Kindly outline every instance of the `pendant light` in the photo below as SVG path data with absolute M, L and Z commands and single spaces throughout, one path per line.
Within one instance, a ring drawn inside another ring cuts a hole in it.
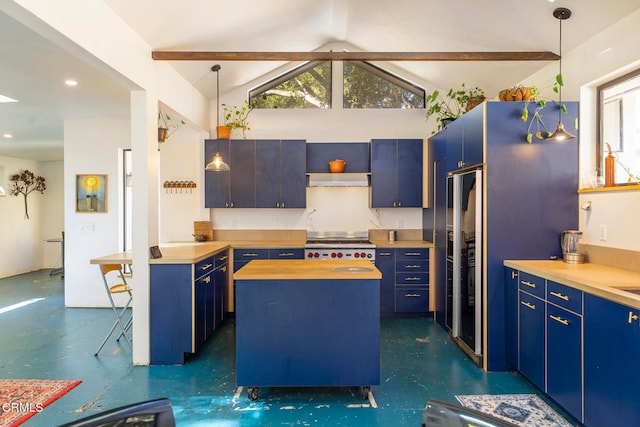
M 556 131 L 546 139 L 550 141 L 563 141 L 576 138 L 575 136 L 565 130 L 561 116 L 563 112 L 562 103 L 562 90 L 563 82 L 558 84 L 559 102 L 559 122 Z M 562 78 L 562 21 L 570 18 L 571 14 L 571 9 L 560 7 L 553 10 L 553 16 L 559 20 L 559 74 Z
M 210 171 L 220 172 L 225 171 L 229 171 L 230 167 L 223 161 L 222 157 L 219 152 L 220 144 L 219 137 L 218 139 L 218 149 L 215 154 L 213 160 L 206 165 L 205 170 Z M 216 79 L 217 83 L 216 88 L 216 130 L 219 125 L 219 70 L 222 68 L 217 64 L 211 67 L 211 71 L 216 72 Z

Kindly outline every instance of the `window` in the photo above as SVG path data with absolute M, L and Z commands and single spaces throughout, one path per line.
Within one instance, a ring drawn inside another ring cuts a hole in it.
M 344 92 L 343 101 L 343 108 L 394 108 L 405 109 L 424 108 L 425 91 L 414 85 L 381 69 L 366 62 L 350 61 L 344 62 L 343 69 Z
M 331 61 L 323 62 L 310 62 L 267 83 L 249 92 L 249 102 L 256 108 L 325 108 L 331 108 Z
M 638 183 L 638 176 L 640 176 L 640 70 L 635 71 L 598 87 L 598 133 L 599 137 L 596 145 L 597 155 L 597 165 L 599 165 L 600 171 L 604 171 L 604 160 L 610 146 L 613 154 L 616 158 L 615 179 L 617 185 L 633 182 Z

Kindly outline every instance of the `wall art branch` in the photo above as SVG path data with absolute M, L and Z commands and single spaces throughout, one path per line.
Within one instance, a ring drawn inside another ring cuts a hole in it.
M 39 191 L 42 195 L 46 187 L 45 178 L 41 176 L 36 177 L 34 173 L 28 170 L 24 170 L 19 173 L 10 176 L 10 181 L 12 182 L 11 195 L 17 196 L 21 194 L 24 198 L 25 218 L 29 219 L 27 196 L 34 191 Z

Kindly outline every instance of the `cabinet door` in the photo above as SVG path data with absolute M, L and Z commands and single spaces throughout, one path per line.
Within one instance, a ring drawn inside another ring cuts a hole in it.
M 205 208 L 221 208 L 228 207 L 230 201 L 229 197 L 230 191 L 230 172 L 225 172 L 205 171 Z M 205 167 L 213 158 L 215 153 L 219 151 L 222 156 L 224 161 L 229 165 L 229 140 L 205 140 Z
M 371 143 L 371 208 L 384 207 L 394 207 L 397 203 L 397 142 L 393 139 L 374 139 Z
M 281 145 L 281 187 L 280 207 L 289 208 L 306 208 L 306 142 L 303 140 L 282 140 Z
M 429 302 L 428 300 L 429 292 L 428 288 L 396 288 L 396 312 L 402 313 L 400 312 L 424 313 L 428 312 Z
M 224 319 L 224 312 L 225 294 L 228 278 L 228 265 L 223 265 L 215 270 L 214 277 L 213 307 L 214 330 L 218 328 Z
M 470 167 L 479 164 L 483 162 L 483 143 L 484 139 L 483 128 L 483 118 L 484 106 L 478 106 L 465 114 L 463 122 L 463 142 L 462 153 L 463 167 Z
M 547 392 L 553 399 L 578 420 L 582 420 L 582 317 L 551 304 L 547 304 L 546 322 L 547 326 Z
M 447 156 L 446 160 L 447 168 L 447 172 L 453 171 L 461 168 L 463 159 L 462 155 L 463 133 L 463 124 L 462 120 L 457 120 L 447 125 Z
M 208 332 L 207 327 L 207 310 L 212 308 L 207 306 L 209 306 L 211 302 L 210 282 L 211 278 L 209 274 L 197 279 L 194 285 L 195 289 L 193 313 L 194 319 L 193 342 L 194 343 L 192 352 L 196 351 L 201 347 L 205 340 Z
M 231 140 L 230 169 L 230 203 L 231 207 L 240 208 L 255 208 L 255 140 Z
M 506 343 L 506 358 L 510 369 L 518 370 L 518 281 L 518 271 L 510 268 L 505 268 L 505 322 L 506 335 L 505 339 Z
M 279 207 L 280 199 L 280 181 L 281 177 L 280 162 L 281 152 L 279 140 L 260 140 L 256 142 L 255 186 L 256 208 L 274 208 Z
M 520 291 L 519 294 L 519 315 L 520 319 L 519 328 L 519 362 L 520 372 L 535 385 L 541 390 L 545 391 L 545 305 L 544 301 Z
M 422 207 L 422 190 L 423 176 L 422 171 L 423 149 L 423 141 L 420 139 L 399 139 L 397 143 L 397 203 L 398 207 Z
M 380 313 L 393 313 L 395 310 L 395 277 L 394 266 L 395 264 L 394 249 L 376 249 L 376 257 L 375 264 L 382 274 L 382 278 L 380 281 Z
M 584 424 L 588 426 L 605 426 L 609 425 L 632 426 L 640 426 L 640 416 L 638 390 L 640 383 L 640 325 L 638 318 L 640 311 L 585 293 L 584 300 Z

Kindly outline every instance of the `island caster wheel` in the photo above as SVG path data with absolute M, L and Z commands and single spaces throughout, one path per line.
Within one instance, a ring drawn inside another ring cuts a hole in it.
M 371 386 L 363 386 L 361 392 L 362 390 L 362 396 L 364 400 L 368 400 L 370 391 L 371 391 Z
M 258 399 L 259 393 L 259 387 L 248 387 L 247 391 L 248 395 L 248 397 L 251 401 L 255 401 Z

